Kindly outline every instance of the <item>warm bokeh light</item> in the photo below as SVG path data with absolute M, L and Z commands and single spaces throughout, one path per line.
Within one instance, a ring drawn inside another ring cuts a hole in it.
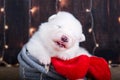
M 62 0 L 59 0 L 60 3 Z
M 6 31 L 8 29 L 8 25 L 6 25 L 4 27 Z
M 118 21 L 120 24 L 120 17 L 118 17 Z
M 4 60 L 3 59 L 3 57 L 0 57 L 0 61 Z
M 36 30 L 36 28 L 32 27 L 30 27 L 29 30 L 29 36 L 32 36 Z
M 4 8 L 1 8 L 0 11 L 3 12 L 4 12 Z
M 39 10 L 39 7 L 34 6 L 30 11 L 31 11 L 32 15 L 38 10 Z
M 59 0 L 60 4 L 60 8 L 61 7 L 67 6 L 68 0 Z
M 10 64 L 6 64 L 6 67 L 12 67 L 12 65 Z
M 92 28 L 89 28 L 88 31 L 90 34 L 92 32 Z
M 112 62 L 112 60 L 109 60 L 108 63 L 111 64 Z
M 5 49 L 8 49 L 8 45 L 4 45 Z
M 100 44 L 96 43 L 96 47 L 99 47 L 99 45 Z
M 86 9 L 86 12 L 90 12 L 90 9 Z

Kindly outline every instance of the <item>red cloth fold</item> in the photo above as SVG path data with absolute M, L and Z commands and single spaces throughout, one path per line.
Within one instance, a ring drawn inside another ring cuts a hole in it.
M 84 55 L 68 60 L 65 61 L 54 57 L 53 59 L 52 57 L 52 64 L 57 72 L 69 79 L 72 80 L 80 78 L 84 78 L 87 72 L 89 65 L 89 57 Z
M 103 58 L 93 56 L 91 57 L 90 58 L 90 65 L 88 70 L 88 74 L 93 78 L 96 80 L 111 80 L 111 73 L 109 67 L 107 63 Z
M 57 72 L 70 80 L 82 79 L 83 78 L 87 75 L 91 77 L 96 80 L 110 80 L 111 77 L 110 70 L 107 63 L 103 58 L 95 57 L 96 56 L 89 57 L 85 55 L 80 55 L 82 56 L 79 56 L 69 60 L 62 60 L 55 57 L 52 58 L 52 64 Z

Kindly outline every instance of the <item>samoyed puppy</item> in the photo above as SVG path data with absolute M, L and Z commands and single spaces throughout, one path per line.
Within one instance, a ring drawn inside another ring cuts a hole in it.
M 35 58 L 39 60 L 39 62 L 46 65 L 51 63 L 51 57 L 57 57 L 61 59 L 66 60 L 76 57 L 80 55 L 86 55 L 91 56 L 85 49 L 79 46 L 79 43 L 85 41 L 85 37 L 82 30 L 82 26 L 80 22 L 71 14 L 67 12 L 62 11 L 49 17 L 48 22 L 42 23 L 39 27 L 38 32 L 37 30 L 28 42 L 27 42 L 25 46 L 30 54 L 31 55 Z

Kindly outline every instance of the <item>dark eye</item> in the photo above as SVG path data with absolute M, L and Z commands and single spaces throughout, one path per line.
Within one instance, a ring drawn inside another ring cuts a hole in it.
M 58 28 L 61 28 L 61 26 L 57 25 Z

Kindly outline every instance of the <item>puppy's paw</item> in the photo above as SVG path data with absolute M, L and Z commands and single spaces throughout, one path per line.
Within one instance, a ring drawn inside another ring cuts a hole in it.
M 51 63 L 51 61 L 50 57 L 44 56 L 42 56 L 39 58 L 39 62 L 42 64 L 46 65 Z
M 56 56 L 59 58 L 63 60 L 69 60 L 71 57 L 69 55 L 65 54 L 63 55 Z

